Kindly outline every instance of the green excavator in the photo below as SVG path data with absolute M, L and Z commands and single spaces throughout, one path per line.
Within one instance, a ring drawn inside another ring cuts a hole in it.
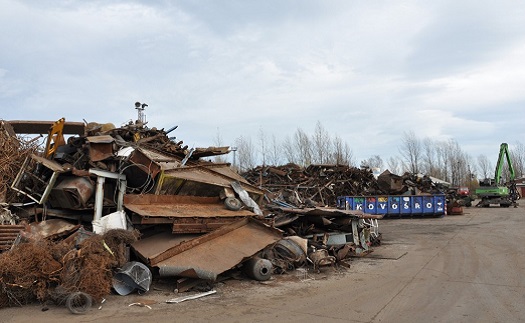
M 475 192 L 480 201 L 476 206 L 481 207 L 488 207 L 493 204 L 498 205 L 501 207 L 517 206 L 516 200 L 518 199 L 518 195 L 516 186 L 514 169 L 512 165 L 507 143 L 501 143 L 499 155 L 496 167 L 494 179 L 485 179 L 480 182 L 480 186 Z M 507 161 L 510 177 L 508 183 L 501 183 L 502 179 L 502 172 L 505 158 Z

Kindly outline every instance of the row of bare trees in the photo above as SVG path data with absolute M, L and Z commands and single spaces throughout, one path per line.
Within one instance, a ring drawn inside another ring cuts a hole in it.
M 311 164 L 330 164 L 355 165 L 353 153 L 348 143 L 344 142 L 338 135 L 333 136 L 322 126 L 320 122 L 317 122 L 314 134 L 310 135 L 298 127 L 292 137 L 288 136 L 284 138 L 280 143 L 274 135 L 269 136 L 261 129 L 258 136 L 258 141 L 255 146 L 250 137 L 242 136 L 238 137 L 235 141 L 235 148 L 236 154 L 234 166 L 241 172 L 254 168 L 260 161 L 264 165 L 281 165 L 287 163 L 293 163 L 303 166 L 307 166 Z
M 389 157 L 385 160 L 379 155 L 374 155 L 360 162 L 359 166 L 387 170 L 398 175 L 407 172 L 425 174 L 452 183 L 453 185 L 476 186 L 479 179 L 490 178 L 494 177 L 495 164 L 497 159 L 498 147 L 494 147 L 494 154 L 489 158 L 484 155 L 480 155 L 475 159 L 465 152 L 457 141 L 453 139 L 445 141 L 434 140 L 428 137 L 420 138 L 413 131 L 405 132 L 398 148 L 399 155 Z M 292 136 L 285 137 L 279 142 L 274 134 L 270 136 L 261 129 L 258 135 L 258 141 L 254 144 L 250 137 L 240 136 L 235 141 L 233 156 L 233 167 L 242 172 L 253 168 L 260 164 L 267 165 L 279 165 L 290 163 L 306 166 L 313 164 L 337 164 L 353 166 L 357 166 L 352 149 L 348 143 L 344 141 L 337 135 L 331 135 L 318 120 L 313 134 L 309 134 L 298 128 Z M 511 148 L 511 157 L 516 177 L 524 176 L 525 156 L 525 145 L 519 142 Z M 222 145 L 219 133 L 216 139 L 216 145 Z M 504 166 L 504 175 L 508 176 L 508 165 Z M 217 161 L 226 161 L 221 158 Z

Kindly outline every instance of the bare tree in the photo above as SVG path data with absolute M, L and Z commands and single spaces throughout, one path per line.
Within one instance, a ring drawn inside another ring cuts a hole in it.
M 480 154 L 477 158 L 477 169 L 479 170 L 480 174 L 483 177 L 480 179 L 485 179 L 494 177 L 493 176 L 494 168 L 492 164 L 489 160 L 486 155 Z
M 321 164 L 328 163 L 330 159 L 330 152 L 331 140 L 330 136 L 319 121 L 317 122 L 314 134 L 312 137 L 312 160 L 314 163 Z
M 420 140 L 416 136 L 413 131 L 405 132 L 402 141 L 402 146 L 398 149 L 407 166 L 409 171 L 412 173 L 418 173 L 420 168 L 420 161 L 422 153 L 421 144 Z
M 262 126 L 259 130 L 259 135 L 260 149 L 260 153 L 262 157 L 262 162 L 263 166 L 266 165 L 266 155 L 267 151 L 266 142 L 266 136 L 262 128 Z
M 440 142 L 434 142 L 435 148 L 435 157 L 436 155 L 435 164 L 435 171 L 433 176 L 441 179 L 448 182 L 450 179 L 449 171 L 448 144 L 445 140 Z
M 353 153 L 348 144 L 348 143 L 342 141 L 342 140 L 337 134 L 332 141 L 332 151 L 331 163 L 343 165 L 354 166 L 355 164 L 354 160 Z
M 282 145 L 283 152 L 288 163 L 294 163 L 294 164 L 298 163 L 299 157 L 298 158 L 298 153 L 293 141 L 292 140 L 289 136 L 286 136 Z
M 524 176 L 525 170 L 525 146 L 522 142 L 517 142 L 515 146 L 511 151 L 511 161 L 515 172 L 515 176 L 518 178 Z
M 221 136 L 219 128 L 217 126 L 216 138 L 215 136 L 214 145 L 217 147 L 222 147 L 223 145 L 223 143 L 222 136 Z M 214 156 L 214 162 L 219 163 L 226 163 L 227 161 L 224 155 Z
M 462 150 L 458 142 L 453 139 L 451 139 L 443 145 L 444 151 L 444 156 L 446 156 L 448 168 L 448 173 L 450 177 L 452 184 L 457 186 L 461 185 L 465 185 L 470 182 L 469 177 L 469 172 L 468 170 L 470 161 L 470 157 L 464 152 Z
M 278 143 L 275 135 L 272 135 L 272 139 L 270 147 L 267 148 L 269 149 L 268 156 L 268 163 L 275 166 L 280 165 L 283 159 L 282 155 L 283 151 Z
M 235 142 L 237 147 L 237 151 L 239 168 L 241 172 L 246 171 L 255 167 L 256 166 L 254 150 L 250 138 L 246 138 L 242 136 L 236 139 Z
M 390 157 L 388 160 L 387 164 L 388 168 L 389 171 L 394 174 L 401 175 L 402 170 L 401 167 L 402 162 L 399 157 Z
M 307 134 L 301 129 L 297 129 L 294 138 L 294 146 L 298 153 L 298 163 L 303 166 L 311 165 L 312 161 L 312 149 L 310 140 Z
M 430 176 L 436 177 L 440 177 L 441 175 L 438 168 L 436 167 L 437 161 L 437 149 L 435 141 L 427 137 L 427 138 L 423 139 L 422 144 L 423 156 L 422 171 L 426 174 Z

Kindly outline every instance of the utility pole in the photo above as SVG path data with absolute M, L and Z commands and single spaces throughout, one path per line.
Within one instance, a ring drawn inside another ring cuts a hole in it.
M 469 163 L 467 166 L 468 172 L 469 181 L 468 182 L 469 192 L 471 192 L 472 188 L 472 175 Z

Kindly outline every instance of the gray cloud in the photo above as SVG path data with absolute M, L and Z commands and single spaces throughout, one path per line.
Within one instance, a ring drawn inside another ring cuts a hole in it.
M 523 120 L 525 68 L 521 62 L 525 51 L 525 13 L 514 2 L 444 1 L 424 5 L 416 1 L 391 2 L 245 1 L 28 1 L 0 0 L 0 42 L 4 50 L 0 52 L 0 94 L 4 107 L 0 117 L 6 119 L 57 119 L 63 116 L 72 121 L 86 120 L 119 124 L 135 117 L 134 101 L 149 103 L 146 113 L 151 126 L 168 128 L 178 123 L 177 136 L 189 144 L 200 146 L 212 145 L 219 130 L 225 144 L 232 144 L 239 135 L 256 137 L 261 129 L 282 139 L 299 128 L 312 133 L 318 120 L 328 130 L 350 143 L 358 160 L 379 154 L 385 158 L 395 155 L 404 131 L 413 130 L 421 137 L 446 140 L 454 137 L 473 156 L 486 152 L 485 147 L 493 146 L 495 151 L 501 142 L 519 140 L 525 135 L 517 120 Z

